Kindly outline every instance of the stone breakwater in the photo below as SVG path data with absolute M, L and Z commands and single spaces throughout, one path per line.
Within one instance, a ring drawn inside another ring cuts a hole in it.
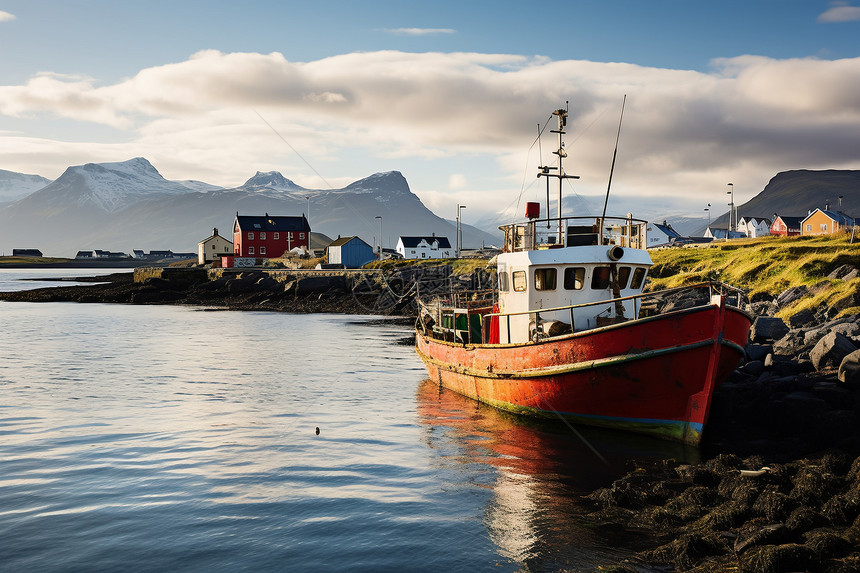
M 61 301 L 136 304 L 181 304 L 233 310 L 255 310 L 289 312 L 325 312 L 386 315 L 415 316 L 417 309 L 416 296 L 447 292 L 451 290 L 478 290 L 491 286 L 491 274 L 482 268 L 465 275 L 454 275 L 452 265 L 429 266 L 401 267 L 385 271 L 375 270 L 321 270 L 168 268 L 140 268 L 131 273 L 122 273 L 77 279 L 82 282 L 97 283 L 91 285 L 44 288 L 0 294 L 0 300 L 39 302 L 56 302 Z

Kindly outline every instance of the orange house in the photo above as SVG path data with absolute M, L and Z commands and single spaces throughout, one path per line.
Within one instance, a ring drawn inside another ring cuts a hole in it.
M 844 214 L 827 210 L 816 209 L 801 221 L 801 236 L 831 234 L 844 231 L 849 230 L 854 226 L 854 219 Z

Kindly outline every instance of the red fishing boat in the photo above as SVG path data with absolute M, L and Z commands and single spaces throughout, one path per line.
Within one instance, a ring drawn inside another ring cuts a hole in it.
M 483 293 L 454 293 L 443 299 L 423 302 L 416 328 L 417 350 L 433 381 L 446 388 L 501 409 L 521 414 L 565 419 L 577 423 L 628 430 L 697 445 L 707 420 L 713 392 L 737 365 L 744 353 L 752 317 L 739 308 L 741 292 L 716 281 L 684 288 L 708 290 L 701 303 L 661 313 L 643 290 L 652 261 L 645 248 L 647 222 L 631 217 L 562 217 L 562 181 L 568 177 L 563 168 L 566 110 L 557 110 L 558 122 L 558 166 L 540 167 L 539 176 L 558 179 L 558 218 L 539 219 L 539 204 L 527 204 L 527 222 L 502 226 L 506 236 L 503 251 L 496 259 L 497 289 Z

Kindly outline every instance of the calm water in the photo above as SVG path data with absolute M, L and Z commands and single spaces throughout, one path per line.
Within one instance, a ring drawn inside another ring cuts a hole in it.
M 675 445 L 591 432 L 585 436 L 607 462 L 603 462 L 564 425 L 533 425 L 435 387 L 411 347 L 397 344 L 409 329 L 365 317 L 205 311 L 179 307 L 52 303 L 0 303 L 0 571 L 520 571 L 589 570 L 627 555 L 616 541 L 599 539 L 583 522 L 577 496 L 626 470 L 628 458 L 690 454 Z

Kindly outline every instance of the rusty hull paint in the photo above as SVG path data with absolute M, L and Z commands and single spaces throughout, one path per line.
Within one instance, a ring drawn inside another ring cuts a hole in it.
M 706 422 L 713 390 L 735 367 L 743 354 L 751 321 L 747 314 L 730 307 L 707 305 L 532 343 L 487 345 L 464 345 L 435 340 L 417 332 L 417 350 L 433 380 L 447 388 L 498 408 L 522 414 L 547 417 L 560 416 L 579 423 L 631 430 L 696 445 Z

